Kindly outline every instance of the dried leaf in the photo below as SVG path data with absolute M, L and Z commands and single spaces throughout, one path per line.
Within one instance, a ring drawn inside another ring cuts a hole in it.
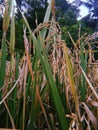
M 87 114 L 87 115 L 93 126 L 95 130 L 97 130 L 98 126 L 98 123 L 96 118 L 95 117 L 86 104 L 82 102 L 81 104 L 83 108 Z

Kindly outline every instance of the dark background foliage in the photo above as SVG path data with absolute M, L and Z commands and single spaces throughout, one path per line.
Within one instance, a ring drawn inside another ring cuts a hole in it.
M 72 46 L 70 39 L 68 35 L 67 31 L 69 31 L 75 41 L 77 40 L 78 36 L 77 36 L 80 24 L 81 24 L 82 28 L 81 33 L 82 31 L 82 34 L 86 32 L 87 33 L 89 34 L 93 32 L 98 30 L 98 1 L 96 0 L 87 0 L 87 2 L 83 2 L 82 0 L 77 0 L 79 1 L 74 0 L 74 2 L 72 3 L 70 3 L 66 0 L 55 0 L 56 19 L 56 21 L 60 24 L 62 32 L 62 37 L 67 43 L 69 47 Z M 43 22 L 43 20 L 47 6 L 48 6 L 48 0 L 38 0 L 40 1 L 34 0 L 16 0 L 16 2 L 17 6 L 15 8 L 19 7 L 25 14 L 26 17 L 33 31 L 35 29 L 37 25 Z M 16 19 L 16 41 L 15 46 L 16 44 L 16 50 L 22 51 L 24 45 L 23 44 L 23 37 L 21 37 L 23 34 L 23 22 L 20 14 L 17 8 Z M 82 6 L 80 5 L 85 5 L 88 9 L 89 10 L 89 14 L 80 20 L 77 20 L 77 19 L 79 16 L 79 6 Z M 0 19 L 0 44 L 1 46 L 2 32 L 2 16 Z M 0 3 L 3 7 L 4 5 L 3 0 L 1 0 Z

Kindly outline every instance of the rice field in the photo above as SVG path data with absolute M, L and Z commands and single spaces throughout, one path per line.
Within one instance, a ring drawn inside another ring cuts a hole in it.
M 68 33 L 71 40 L 71 44 L 73 44 L 73 48 L 69 48 L 65 45 L 67 44 L 61 37 L 61 29 L 59 25 L 55 20 L 55 12 L 52 1 L 49 3 L 44 19 L 43 23 L 39 24 L 36 29 L 32 31 L 26 18 L 22 12 L 20 11 L 22 17 L 24 22 L 23 29 L 23 35 L 25 51 L 21 57 L 19 53 L 15 51 L 15 17 L 14 12 L 13 1 L 7 0 L 7 4 L 5 8 L 5 14 L 3 20 L 3 26 L 2 47 L 0 53 L 0 126 L 1 130 L 4 128 L 23 130 L 94 130 L 98 130 L 98 60 L 96 60 L 94 56 L 95 50 L 92 50 L 92 46 L 95 42 L 95 38 L 98 38 L 98 32 L 91 35 L 85 34 L 81 36 L 81 30 L 77 39 L 76 43 L 70 33 Z M 7 33 L 9 27 L 10 29 L 10 40 L 7 39 Z M 7 59 L 7 48 L 10 52 L 10 60 Z M 10 19 L 10 13 L 12 13 L 12 17 Z M 52 12 L 52 17 L 50 15 Z

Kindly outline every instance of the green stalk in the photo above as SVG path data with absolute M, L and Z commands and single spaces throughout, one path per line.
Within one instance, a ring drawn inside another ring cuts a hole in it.
M 7 52 L 6 54 L 7 49 L 6 40 L 6 32 L 3 33 L 2 46 L 2 50 L 1 48 L 2 52 L 1 56 L 0 69 L 0 89 L 3 87 L 5 78 L 6 70 L 6 60 Z M 0 102 L 2 98 L 2 94 L 0 90 Z
M 86 54 L 86 58 L 84 52 L 85 52 L 83 44 L 83 42 L 80 42 L 80 64 L 86 74 L 87 66 L 87 52 Z M 81 83 L 80 87 L 81 93 L 81 100 L 82 102 L 85 101 L 86 95 L 86 87 L 87 89 L 86 85 L 87 87 L 85 79 L 82 73 L 81 75 Z
M 14 3 L 12 1 L 12 11 L 11 24 L 11 28 L 10 33 L 11 31 L 10 38 L 10 47 L 11 61 L 11 77 L 12 75 L 12 71 L 15 65 L 14 53 L 15 43 L 15 19 L 14 14 L 15 16 L 14 11 Z

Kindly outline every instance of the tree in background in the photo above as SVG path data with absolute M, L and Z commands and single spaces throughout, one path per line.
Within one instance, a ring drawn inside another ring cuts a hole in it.
M 16 2 L 19 8 L 21 8 L 21 10 L 25 12 L 26 17 L 28 20 L 32 28 L 35 28 L 36 27 L 36 23 L 35 21 L 39 22 L 38 23 L 38 24 L 42 22 L 43 22 L 43 20 L 45 13 L 48 3 L 48 0 L 28 0 L 30 1 L 24 0 L 16 0 Z M 76 7 L 76 5 L 73 5 L 67 2 L 69 1 L 65 0 L 55 0 L 56 18 L 56 19 L 60 24 L 60 26 L 64 26 L 67 25 L 71 26 L 71 25 L 76 23 L 77 22 L 77 18 L 79 15 L 79 11 Z
M 61 27 L 62 35 L 62 39 L 66 41 L 67 42 L 69 46 L 71 46 L 70 41 L 70 39 L 67 32 L 68 30 L 69 32 L 72 31 L 73 26 L 75 26 L 77 23 L 77 18 L 79 14 L 79 10 L 77 9 L 75 5 L 73 5 L 66 0 L 57 0 L 55 1 L 56 5 L 56 17 L 57 23 L 58 21 Z M 74 37 L 76 36 L 75 34 Z M 70 32 L 72 33 L 74 32 Z
M 59 22 L 59 23 L 61 27 L 62 33 L 62 37 L 69 45 L 70 47 L 70 39 L 67 33 L 67 31 L 71 31 L 72 36 L 73 38 L 74 36 L 75 40 L 77 39 L 76 32 L 73 30 L 77 30 L 77 33 L 78 33 L 77 19 L 79 15 L 79 9 L 75 6 L 77 5 L 73 5 L 66 0 L 55 0 L 55 4 L 56 16 L 56 21 Z M 43 22 L 43 20 L 46 10 L 48 4 L 48 0 L 28 0 L 30 1 L 23 0 L 20 2 L 17 0 L 16 0 L 17 4 L 25 13 L 25 15 L 32 29 L 35 29 L 37 25 Z M 18 25 L 18 22 L 17 23 Z M 76 26 L 76 29 L 75 28 Z
M 83 5 L 88 8 L 89 12 L 89 14 L 83 18 L 80 20 L 87 25 L 86 26 L 92 29 L 94 31 L 92 32 L 97 32 L 98 30 L 98 0 L 86 0 L 86 2 L 82 1 L 84 0 L 79 0 L 80 5 L 78 6 Z M 95 36 L 94 40 L 94 44 L 92 46 L 93 51 L 94 50 L 98 50 L 98 46 L 97 48 L 98 45 L 96 44 L 98 40 L 98 38 L 97 40 Z M 98 59 L 98 53 L 96 52 L 93 54 L 95 55 L 95 59 Z
M 46 10 L 48 3 L 48 1 L 46 0 L 27 0 L 29 1 L 25 0 L 21 0 L 23 1 L 19 0 L 19 1 L 17 0 L 16 1 L 17 5 L 24 13 L 27 19 L 32 30 L 34 30 L 37 26 L 39 24 L 43 22 L 43 20 Z M 18 12 L 16 15 L 16 28 L 20 28 L 16 30 L 16 49 L 22 53 L 22 49 L 24 48 L 23 39 L 23 37 L 20 37 L 23 35 L 19 35 L 23 33 L 23 21 L 21 17 L 21 14 Z
M 56 16 L 57 20 L 59 23 L 61 27 L 62 33 L 62 39 L 64 39 L 69 47 L 72 47 L 72 44 L 69 36 L 68 33 L 69 32 L 74 40 L 75 41 L 77 41 L 78 37 L 79 29 L 80 24 L 81 26 L 81 35 L 85 33 L 92 33 L 92 29 L 89 28 L 84 22 L 80 20 L 80 21 L 78 20 L 80 9 L 79 11 L 79 6 L 82 4 L 77 0 L 75 0 L 71 3 L 70 3 L 66 0 L 56 0 Z
M 88 27 L 92 28 L 95 32 L 98 31 L 98 0 L 86 0 L 86 2 L 82 1 L 84 0 L 79 0 L 77 3 L 78 7 L 79 6 L 83 5 L 88 8 L 89 12 L 89 14 L 83 18 L 81 19 L 84 23 L 88 25 Z
M 79 15 L 79 10 L 76 3 L 74 4 L 69 3 L 67 0 L 55 0 L 56 20 L 60 24 L 62 32 L 62 37 L 68 44 L 70 47 L 70 42 L 71 42 L 69 37 L 67 31 L 69 31 L 74 39 L 75 40 L 77 40 L 78 34 L 79 23 L 77 19 Z M 24 12 L 27 19 L 33 31 L 35 29 L 37 25 L 43 22 L 44 14 L 45 16 L 46 9 L 48 5 L 48 0 L 16 0 L 16 3 L 19 8 Z M 16 29 L 17 27 L 16 34 L 16 47 L 18 50 L 22 50 L 20 49 L 23 48 L 23 37 L 21 37 L 23 32 L 23 24 L 21 16 L 19 12 L 20 11 L 17 11 L 16 16 Z M 85 28 L 83 23 L 83 25 L 85 32 L 86 30 L 86 25 Z M 2 2 L 4 2 L 3 0 Z M 88 29 L 87 30 L 88 32 Z
M 39 0 L 41 1 L 37 0 L 39 1 L 33 0 L 29 1 L 27 3 L 29 7 L 29 9 L 27 11 L 26 16 L 32 29 L 36 28 L 37 25 L 43 22 L 43 19 L 45 15 L 46 10 L 48 5 L 48 1 L 46 0 Z
M 76 6 L 69 3 L 67 2 L 69 1 L 63 0 L 56 0 L 56 14 L 57 20 L 60 24 L 62 26 L 69 25 L 70 26 L 76 23 L 77 22 L 77 18 L 79 15 L 79 11 L 76 7 Z
M 25 0 L 20 1 L 22 0 L 16 0 L 17 5 L 22 11 L 23 12 L 24 12 L 27 19 L 32 29 L 35 29 L 37 25 L 38 24 L 43 22 L 43 20 L 45 13 L 48 3 L 48 0 L 27 0 L 29 1 Z M 17 16 L 20 17 L 20 16 L 19 12 Z
M 86 6 L 89 10 L 89 12 L 91 16 L 91 18 L 95 18 L 94 17 L 98 18 L 98 0 L 86 0 L 86 2 L 85 2 L 82 0 L 80 0 L 80 4 L 81 2 L 80 6 L 82 4 Z

